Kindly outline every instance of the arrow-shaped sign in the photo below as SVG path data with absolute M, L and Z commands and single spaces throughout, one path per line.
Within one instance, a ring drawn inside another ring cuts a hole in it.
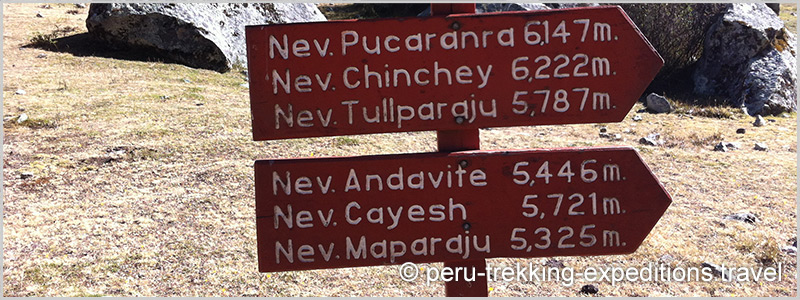
M 396 264 L 407 262 L 438 262 L 500 257 L 532 257 L 623 254 L 635 251 L 670 204 L 670 197 L 634 150 L 628 147 L 608 147 L 547 150 L 503 151 L 478 151 L 312 159 L 263 160 L 255 162 L 255 176 L 259 271 L 263 272 Z
M 661 58 L 619 7 L 596 7 L 592 8 L 494 14 L 471 14 L 415 18 L 249 26 L 246 30 L 254 140 L 260 140 L 356 134 L 432 130 L 455 130 L 509 126 L 617 122 L 622 120 L 664 63 Z

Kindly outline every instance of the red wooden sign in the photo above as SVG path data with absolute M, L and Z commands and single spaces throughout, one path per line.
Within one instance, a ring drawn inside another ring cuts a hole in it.
M 621 121 L 662 66 L 664 62 L 619 7 L 591 8 L 493 14 L 469 14 L 415 18 L 250 26 L 246 30 L 254 140 L 260 140 L 357 134 L 430 130 L 457 130 L 506 126 L 616 122 Z
M 606 147 L 547 150 L 501 151 L 475 151 L 338 158 L 260 160 L 255 163 L 256 204 L 259 271 L 264 272 L 397 264 L 405 262 L 433 262 L 471 260 L 496 257 L 532 257 L 622 254 L 634 252 L 672 201 L 670 197 L 634 150 L 629 147 Z

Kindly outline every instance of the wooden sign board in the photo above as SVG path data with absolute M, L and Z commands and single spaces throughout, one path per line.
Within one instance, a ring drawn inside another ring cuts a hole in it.
M 475 151 L 334 158 L 263 160 L 255 161 L 255 178 L 259 271 L 265 272 L 367 266 L 391 264 L 471 260 L 498 257 L 531 257 L 621 254 L 634 252 L 672 201 L 670 197 L 634 150 L 628 146 L 545 150 L 503 151 Z
M 246 30 L 254 140 L 263 140 L 357 134 L 432 130 L 459 130 L 492 127 L 609 122 L 621 121 L 663 65 L 662 59 L 619 7 L 595 7 L 578 9 L 490 14 L 469 14 L 415 18 L 249 26 Z

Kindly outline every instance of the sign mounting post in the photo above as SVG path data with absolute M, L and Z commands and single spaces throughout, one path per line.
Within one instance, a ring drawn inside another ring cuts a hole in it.
M 480 149 L 480 138 L 478 129 L 465 129 L 461 130 L 437 130 L 437 147 L 439 152 L 449 152 Z M 471 275 L 477 280 L 470 282 L 463 280 L 453 280 L 445 283 L 446 297 L 488 297 L 488 281 L 486 277 L 478 277 L 476 273 Z M 476 9 L 476 3 L 471 3 L 443 4 L 431 3 L 431 16 L 464 13 L 475 13 Z M 486 265 L 485 259 L 474 259 L 476 260 L 456 261 L 447 261 L 443 263 L 446 268 L 463 268 L 470 272 L 484 272 Z

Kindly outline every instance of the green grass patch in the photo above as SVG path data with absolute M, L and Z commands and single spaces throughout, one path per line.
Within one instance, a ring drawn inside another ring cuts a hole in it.
M 345 136 L 340 136 L 342 137 L 336 137 L 334 140 L 334 144 L 336 147 L 349 146 L 356 146 L 360 144 L 360 143 L 357 139 Z

